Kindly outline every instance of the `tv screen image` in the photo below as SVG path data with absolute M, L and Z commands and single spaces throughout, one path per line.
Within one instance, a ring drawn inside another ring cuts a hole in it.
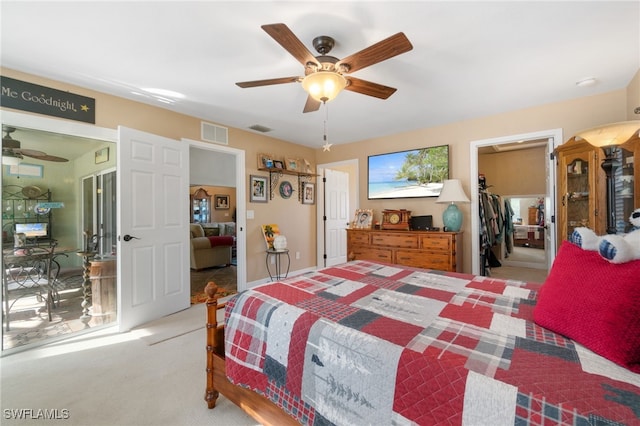
M 18 233 L 23 233 L 27 238 L 42 237 L 47 237 L 47 223 L 23 223 L 21 224 L 19 223 L 14 226 L 16 227 L 15 232 Z
M 432 147 L 368 156 L 368 199 L 410 198 L 429 197 L 438 197 L 442 188 L 444 180 L 449 178 L 449 145 L 441 145 Z

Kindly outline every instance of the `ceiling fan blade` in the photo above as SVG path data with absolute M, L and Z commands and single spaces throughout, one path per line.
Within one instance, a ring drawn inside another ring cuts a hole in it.
M 45 152 L 37 150 L 27 149 L 16 149 L 14 151 L 19 153 L 23 155 L 29 156 L 35 158 L 41 157 L 47 155 Z
M 404 33 L 400 32 L 388 38 L 366 48 L 341 60 L 336 65 L 337 70 L 342 65 L 348 65 L 348 73 L 354 72 L 361 69 L 383 61 L 413 49 L 412 45 Z
M 321 102 L 315 99 L 310 96 L 308 96 L 303 110 L 303 113 L 313 112 L 318 111 L 321 105 Z
M 20 153 L 25 156 L 37 159 L 39 160 L 57 162 L 68 162 L 69 160 L 65 158 L 60 157 L 46 154 L 47 153 L 40 153 L 43 155 L 33 155 L 34 152 L 39 152 L 41 151 L 27 150 L 20 150 Z
M 286 25 L 281 23 L 273 24 L 262 25 L 261 28 L 266 32 L 277 42 L 304 66 L 306 66 L 308 62 L 311 62 L 319 65 L 315 57 Z
M 345 76 L 349 83 L 344 89 L 354 92 L 382 99 L 386 99 L 396 92 L 397 89 L 390 87 L 349 76 Z
M 297 77 L 287 77 L 271 79 L 250 81 L 244 82 L 239 82 L 235 84 L 242 88 L 247 88 L 279 84 L 294 83 L 299 81 L 301 77 L 295 76 Z

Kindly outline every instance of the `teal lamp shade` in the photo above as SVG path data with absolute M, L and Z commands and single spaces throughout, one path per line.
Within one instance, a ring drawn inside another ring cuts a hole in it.
M 459 232 L 462 226 L 463 218 L 462 212 L 457 207 L 456 203 L 469 203 L 470 201 L 463 190 L 460 179 L 449 179 L 444 181 L 444 184 L 436 203 L 448 203 L 449 205 L 443 213 L 444 231 Z

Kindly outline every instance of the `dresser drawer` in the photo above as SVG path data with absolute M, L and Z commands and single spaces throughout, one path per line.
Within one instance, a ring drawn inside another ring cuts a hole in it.
M 451 237 L 446 235 L 442 236 L 441 235 L 437 235 L 429 236 L 431 235 L 420 236 L 421 242 L 420 248 L 427 250 L 435 250 L 450 251 L 452 248 L 452 242 Z
M 402 265 L 426 269 L 461 272 L 462 256 L 462 233 L 413 231 L 347 229 L 347 257 L 348 261 L 357 260 L 365 260 Z
M 361 232 L 356 232 L 350 231 L 352 232 L 348 232 L 348 240 L 349 244 L 369 245 L 369 239 L 370 235 L 369 233 Z
M 389 246 L 399 248 L 418 248 L 418 237 L 416 234 L 412 234 L 402 235 L 402 233 L 395 234 L 389 233 L 373 233 L 371 239 L 371 244 L 378 246 Z
M 448 253 L 404 250 L 397 250 L 396 253 L 395 263 L 403 265 L 428 269 L 433 269 L 447 271 L 452 270 L 451 257 Z
M 392 256 L 393 252 L 389 249 L 366 247 L 352 247 L 348 255 L 350 260 L 367 260 L 378 261 L 388 263 L 392 263 Z

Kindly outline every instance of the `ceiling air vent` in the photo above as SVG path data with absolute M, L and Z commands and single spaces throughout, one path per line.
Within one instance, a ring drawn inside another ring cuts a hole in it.
M 226 145 L 228 145 L 228 128 L 211 124 L 205 122 L 201 122 L 201 139 L 205 141 L 210 142 Z
M 257 124 L 253 125 L 248 128 L 259 132 L 266 133 L 271 131 L 273 130 L 265 126 Z

